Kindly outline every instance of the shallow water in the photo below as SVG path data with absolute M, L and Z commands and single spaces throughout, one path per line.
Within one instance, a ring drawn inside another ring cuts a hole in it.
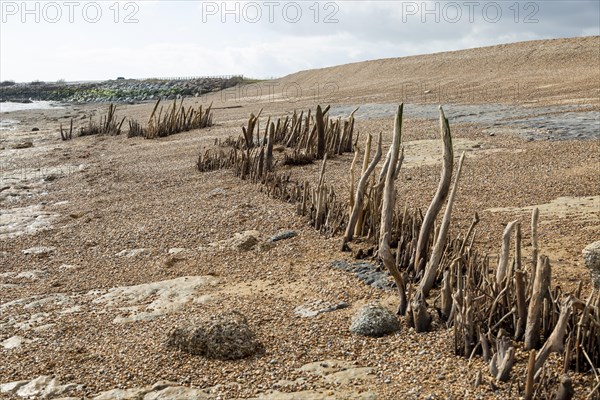
M 52 102 L 46 101 L 35 101 L 31 103 L 5 102 L 0 102 L 0 113 L 6 113 L 16 111 L 30 110 L 41 109 L 46 109 L 65 108 Z
M 490 133 L 499 134 L 508 132 L 517 134 L 530 140 L 547 140 L 600 139 L 600 113 L 596 111 L 576 111 L 580 106 L 573 105 L 526 108 L 518 105 L 496 104 L 480 104 L 476 105 L 452 104 L 443 107 L 445 114 L 451 123 L 474 123 L 482 126 Z M 358 119 L 375 119 L 391 117 L 395 115 L 398 105 L 394 104 L 371 104 L 362 104 L 354 116 Z M 430 119 L 437 119 L 439 114 L 438 105 L 428 104 L 404 104 L 404 116 L 409 118 Z M 347 116 L 359 105 L 339 105 L 331 107 L 330 116 Z

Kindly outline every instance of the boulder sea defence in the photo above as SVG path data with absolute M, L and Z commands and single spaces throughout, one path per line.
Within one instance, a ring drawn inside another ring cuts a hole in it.
M 129 79 L 110 80 L 101 82 L 55 82 L 49 83 L 36 81 L 29 83 L 20 83 L 4 82 L 0 83 L 0 102 L 8 101 L 13 102 L 24 102 L 35 100 L 74 102 L 132 102 L 151 101 L 161 98 L 173 99 L 184 97 L 198 96 L 208 93 L 226 89 L 244 82 L 244 78 L 240 76 L 230 76 L 226 77 L 210 77 L 163 79 L 147 79 L 143 80 Z

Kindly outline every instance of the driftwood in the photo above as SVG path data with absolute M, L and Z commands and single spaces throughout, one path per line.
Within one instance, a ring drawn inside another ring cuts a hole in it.
M 442 107 L 439 107 L 440 117 L 440 126 L 441 136 L 443 143 L 443 166 L 440 181 L 435 195 L 426 213 L 422 223 L 417 244 L 414 265 L 419 272 L 425 264 L 422 260 L 426 259 L 426 252 L 430 234 L 435 222 L 435 220 L 447 196 L 450 187 L 453 165 L 453 149 L 450 129 L 448 121 L 444 114 Z

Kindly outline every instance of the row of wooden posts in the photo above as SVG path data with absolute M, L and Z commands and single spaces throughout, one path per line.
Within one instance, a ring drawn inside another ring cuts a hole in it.
M 522 393 L 527 400 L 544 389 L 541 384 L 558 383 L 562 398 L 569 398 L 569 378 L 551 380 L 542 367 L 551 352 L 562 354 L 565 372 L 571 369 L 581 372 L 594 371 L 600 364 L 600 293 L 593 292 L 584 300 L 580 289 L 573 294 L 564 294 L 558 286 L 552 286 L 550 260 L 540 252 L 537 235 L 538 211 L 534 210 L 531 225 L 532 257 L 525 261 L 522 256 L 522 229 L 520 220 L 510 222 L 504 231 L 498 260 L 478 252 L 474 244 L 479 217 L 477 213 L 463 238 L 449 238 L 452 210 L 459 187 L 459 181 L 465 158 L 464 153 L 460 156 L 455 174 L 452 138 L 449 123 L 440 106 L 440 137 L 443 144 L 443 162 L 438 188 L 425 214 L 396 207 L 396 181 L 403 162 L 402 133 L 403 105 L 397 109 L 393 140 L 378 174 L 374 174 L 383 156 L 381 133 L 378 138 L 375 154 L 371 159 L 372 136 L 367 136 L 361 172 L 355 185 L 359 151 L 352 139 L 354 118 L 333 121 L 323 116 L 328 112 L 318 107 L 313 121 L 310 111 L 273 123 L 269 121 L 261 140 L 257 116 L 252 115 L 238 140 L 231 139 L 200 155 L 196 166 L 201 171 L 229 168 L 242 179 L 262 184 L 261 189 L 270 196 L 296 205 L 297 214 L 307 216 L 316 229 L 331 236 L 341 234 L 341 250 L 349 250 L 355 238 L 371 241 L 375 246 L 377 255 L 396 283 L 398 298 L 398 314 L 404 316 L 406 323 L 418 332 L 430 331 L 434 317 L 454 331 L 454 353 L 466 357 L 481 355 L 488 364 L 492 375 L 500 381 L 508 381 L 515 359 L 515 348 L 520 341 L 531 357 Z M 281 143 L 295 153 L 323 160 L 316 183 L 292 180 L 290 172 L 278 173 L 273 153 L 273 143 Z M 350 194 L 342 198 L 327 184 L 326 173 L 327 158 L 348 150 L 348 146 L 354 146 L 355 154 L 350 170 Z M 440 223 L 435 223 L 443 207 L 444 211 Z M 432 300 L 433 289 L 438 296 Z
M 262 137 L 259 120 L 262 108 L 257 115 L 251 114 L 246 127 L 242 127 L 242 134 L 237 138 L 229 138 L 222 142 L 216 141 L 222 147 L 231 147 L 239 150 L 246 149 L 246 150 L 268 145 L 280 145 L 293 150 L 294 154 L 314 160 L 321 160 L 326 154 L 333 155 L 340 155 L 347 152 L 352 152 L 359 137 L 354 138 L 354 111 L 346 121 L 341 118 L 330 118 L 328 114 L 330 106 L 323 109 L 317 105 L 315 116 L 311 115 L 311 110 L 298 114 L 295 110 L 293 115 L 280 118 L 275 122 L 268 117 Z
M 100 135 L 111 135 L 113 136 L 120 135 L 123 124 L 125 120 L 124 116 L 120 121 L 116 115 L 116 105 L 110 104 L 107 114 L 101 117 L 100 123 L 96 123 L 90 115 L 88 126 L 81 129 L 79 136 Z M 63 140 L 72 139 L 72 127 L 68 136 L 62 136 L 62 125 L 61 128 L 61 137 Z M 72 120 L 71 122 L 71 128 L 72 126 Z
M 178 105 L 176 98 L 169 106 L 163 114 L 163 106 L 159 107 L 161 100 L 157 100 L 146 126 L 144 127 L 136 121 L 129 121 L 130 127 L 128 137 L 135 137 L 140 136 L 149 139 L 164 137 L 178 133 L 212 126 L 212 112 L 211 114 L 212 102 L 204 111 L 201 104 L 196 110 L 191 106 L 186 108 L 183 103 L 183 97 Z
M 196 110 L 191 106 L 185 107 L 182 99 L 178 104 L 176 99 L 169 105 L 163 114 L 163 106 L 159 107 L 161 100 L 159 99 L 156 103 L 146 125 L 145 126 L 134 120 L 129 119 L 129 126 L 128 137 L 143 137 L 147 139 L 151 139 L 163 137 L 182 132 L 209 127 L 213 125 L 212 103 L 204 111 L 201 104 Z M 90 115 L 88 125 L 80 130 L 79 136 L 100 135 L 105 135 L 116 136 L 122 134 L 122 128 L 126 118 L 124 117 L 120 119 L 116 116 L 116 105 L 110 104 L 107 114 L 102 116 L 99 123 L 94 120 Z M 70 127 L 68 132 L 64 130 L 61 123 L 60 127 L 61 140 L 65 141 L 73 139 L 73 120 L 71 119 Z

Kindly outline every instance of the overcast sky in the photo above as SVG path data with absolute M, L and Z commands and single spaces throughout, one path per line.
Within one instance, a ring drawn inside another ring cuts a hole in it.
M 600 35 L 600 1 L 586 1 L 320 1 L 144 1 L 20 1 L 0 0 L 0 80 L 90 80 L 113 79 L 119 76 L 134 78 L 241 74 L 258 78 L 278 77 L 301 70 L 366 60 L 438 52 L 535 39 Z

